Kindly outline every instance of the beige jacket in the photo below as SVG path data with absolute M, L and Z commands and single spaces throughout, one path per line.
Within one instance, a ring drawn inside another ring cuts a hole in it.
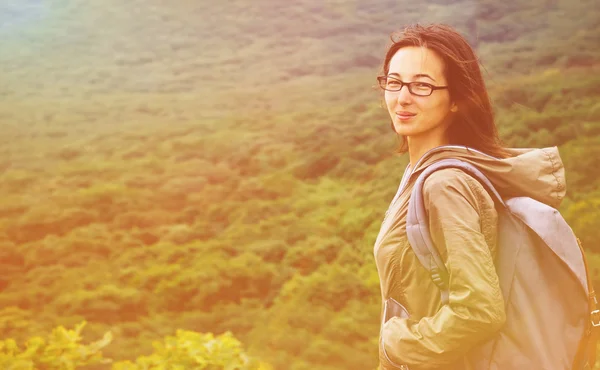
M 374 253 L 380 281 L 382 301 L 392 298 L 404 306 L 410 315 L 408 319 L 395 317 L 382 324 L 379 345 L 380 369 L 398 369 L 398 365 L 407 365 L 410 370 L 431 369 L 472 369 L 469 359 L 469 352 L 494 335 L 502 326 L 505 320 L 504 303 L 494 265 L 497 234 L 497 213 L 492 199 L 478 181 L 458 169 L 443 169 L 432 174 L 424 184 L 423 194 L 428 213 L 432 238 L 446 264 L 449 275 L 449 304 L 442 306 L 439 291 L 414 254 L 408 242 L 405 229 L 408 202 L 416 177 L 427 166 L 442 158 L 457 158 L 473 164 L 489 178 L 502 197 L 527 196 L 555 207 L 559 205 L 566 191 L 563 165 L 556 147 L 541 149 L 509 149 L 513 157 L 499 160 L 459 147 L 440 147 L 428 152 L 418 161 L 414 170 L 407 169 L 403 179 L 405 186 L 401 187 L 389 208 L 374 246 Z

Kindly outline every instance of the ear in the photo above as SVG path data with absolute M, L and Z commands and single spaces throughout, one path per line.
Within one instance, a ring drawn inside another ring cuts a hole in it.
M 451 106 L 450 111 L 454 113 L 458 111 L 458 106 L 454 103 L 452 103 Z

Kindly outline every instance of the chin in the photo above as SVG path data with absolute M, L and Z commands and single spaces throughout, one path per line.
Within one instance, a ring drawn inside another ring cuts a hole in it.
M 408 127 L 408 125 L 407 124 L 399 123 L 394 123 L 394 128 L 395 132 L 399 135 L 406 136 L 413 136 L 422 133 L 422 131 L 421 130 L 417 130 L 416 131 L 414 127 Z

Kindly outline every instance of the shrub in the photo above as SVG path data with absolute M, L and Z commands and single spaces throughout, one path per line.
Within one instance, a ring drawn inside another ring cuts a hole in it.
M 59 370 L 71 370 L 81 366 L 111 363 L 109 359 L 104 359 L 101 350 L 112 341 L 112 334 L 108 331 L 101 340 L 85 345 L 81 343 L 81 331 L 87 322 L 82 322 L 73 330 L 68 330 L 61 326 L 53 330 L 47 339 L 40 337 L 34 337 L 27 340 L 23 349 L 19 348 L 15 340 L 11 339 L 0 341 L 0 368 L 8 370 L 32 370 L 36 369 Z
M 133 363 L 129 361 L 118 362 L 113 365 L 112 370 L 151 370 L 174 369 L 203 370 L 269 370 L 270 366 L 250 357 L 243 351 L 241 343 L 228 332 L 216 337 L 210 333 L 206 334 L 182 330 L 178 330 L 175 336 L 167 336 L 163 342 L 154 342 L 154 353 L 148 356 L 141 356 Z

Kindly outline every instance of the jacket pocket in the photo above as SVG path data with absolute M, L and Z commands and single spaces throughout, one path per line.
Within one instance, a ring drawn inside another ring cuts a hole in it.
M 388 298 L 384 304 L 384 309 L 382 321 L 382 325 L 389 321 L 392 317 L 409 318 L 410 316 L 407 309 L 401 304 L 393 298 Z
M 401 304 L 392 298 L 388 298 L 384 303 L 384 307 L 381 326 L 383 329 L 383 325 L 393 317 L 405 318 L 409 318 L 410 315 L 407 309 Z M 385 343 L 380 331 L 379 350 L 380 370 L 394 369 L 409 370 L 409 366 L 396 363 L 389 357 L 385 348 Z

